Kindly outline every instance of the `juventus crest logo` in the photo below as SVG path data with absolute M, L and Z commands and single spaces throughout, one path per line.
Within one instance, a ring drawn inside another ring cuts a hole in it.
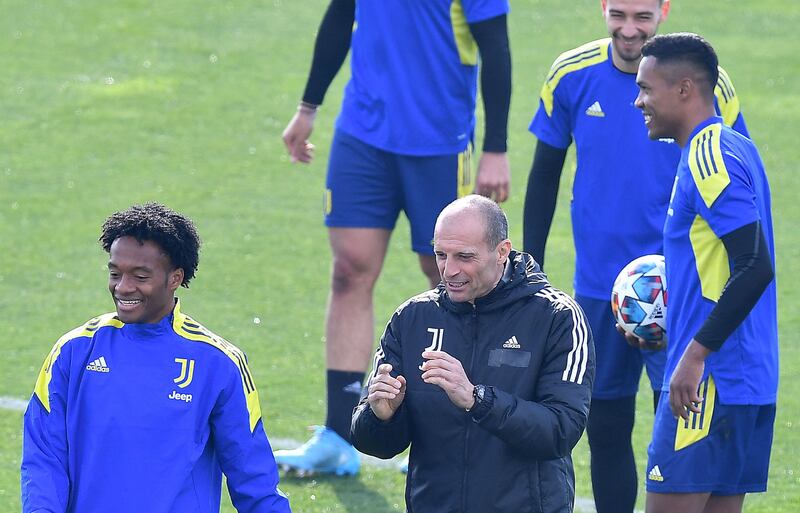
M 441 351 L 442 345 L 444 330 L 443 328 L 427 328 L 427 331 L 432 334 L 432 340 L 429 346 L 425 347 L 424 351 Z M 422 370 L 422 364 L 419 365 L 419 370 Z
M 190 385 L 192 383 L 195 365 L 195 359 L 189 360 L 183 358 L 175 358 L 175 362 L 180 364 L 181 367 L 179 376 L 172 380 L 177 384 L 179 388 L 184 388 Z

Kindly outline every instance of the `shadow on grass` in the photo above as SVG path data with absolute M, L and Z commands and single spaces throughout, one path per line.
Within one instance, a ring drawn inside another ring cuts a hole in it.
M 363 472 L 358 477 L 339 477 L 320 475 L 309 477 L 300 477 L 289 475 L 282 476 L 281 483 L 302 488 L 305 498 L 315 496 L 312 500 L 320 505 L 327 504 L 337 504 L 330 510 L 357 513 L 367 512 L 374 513 L 395 513 L 405 511 L 405 505 L 402 501 L 402 489 L 397 490 L 397 484 L 391 479 L 382 480 L 380 473 Z M 395 496 L 397 500 L 389 500 L 377 489 L 388 488 L 388 494 Z

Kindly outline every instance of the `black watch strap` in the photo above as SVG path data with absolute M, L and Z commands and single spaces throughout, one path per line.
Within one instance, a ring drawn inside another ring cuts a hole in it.
M 492 387 L 480 384 L 473 387 L 473 393 L 474 403 L 472 407 L 466 410 L 474 419 L 482 418 L 492 407 L 494 396 Z

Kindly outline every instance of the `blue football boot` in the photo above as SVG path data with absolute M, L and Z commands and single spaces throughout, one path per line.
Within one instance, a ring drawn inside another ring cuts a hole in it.
M 398 467 L 397 467 L 400 472 L 404 474 L 408 474 L 409 466 L 409 456 L 405 456 L 398 465 Z
M 333 474 L 340 476 L 358 474 L 360 467 L 360 457 L 355 448 L 334 431 L 324 426 L 315 426 L 313 436 L 304 444 L 296 449 L 275 451 L 274 455 L 277 465 L 283 470 L 294 473 L 299 476 L 311 475 L 317 473 Z

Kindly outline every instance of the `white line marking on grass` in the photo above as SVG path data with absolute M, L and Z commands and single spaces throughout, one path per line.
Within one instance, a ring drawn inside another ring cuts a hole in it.
M 10 410 L 15 411 L 24 411 L 27 407 L 28 401 L 26 401 L 15 398 L 3 396 L 0 396 L 0 409 Z
M 384 460 L 371 456 L 362 454 L 361 457 L 364 464 L 371 467 L 385 469 L 396 469 L 401 461 L 401 457 L 396 457 L 389 460 Z M 6 396 L 0 396 L 0 409 L 7 410 L 18 411 L 23 412 L 27 407 L 28 401 Z M 302 444 L 296 440 L 285 438 L 269 438 L 274 449 L 290 449 L 298 447 Z M 575 510 L 584 513 L 595 513 L 594 501 L 591 499 L 580 497 L 576 497 L 575 504 Z

